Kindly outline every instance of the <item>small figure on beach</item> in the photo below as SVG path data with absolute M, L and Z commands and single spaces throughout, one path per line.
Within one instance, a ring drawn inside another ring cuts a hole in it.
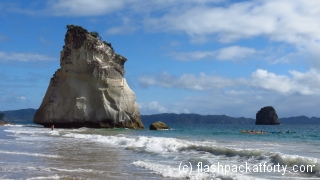
M 54 125 L 53 126 L 52 124 L 51 129 L 54 130 Z

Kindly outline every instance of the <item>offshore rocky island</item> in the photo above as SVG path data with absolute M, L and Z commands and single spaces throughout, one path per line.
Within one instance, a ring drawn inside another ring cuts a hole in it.
M 124 65 L 127 59 L 120 55 L 115 53 L 110 43 L 103 41 L 97 32 L 89 32 L 80 26 L 71 25 L 67 25 L 67 31 L 64 39 L 65 43 L 60 54 L 60 67 L 54 74 L 50 81 L 49 86 L 41 104 L 34 117 L 34 123 L 49 127 L 53 124 L 55 127 L 66 128 L 90 127 L 101 128 L 120 128 L 145 129 L 141 121 L 140 112 L 137 104 L 135 95 L 128 85 L 124 76 L 125 72 Z

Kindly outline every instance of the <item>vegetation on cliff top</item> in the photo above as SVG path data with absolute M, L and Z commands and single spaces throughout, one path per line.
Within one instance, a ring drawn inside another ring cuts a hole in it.
M 111 44 L 112 43 L 105 42 L 107 41 L 102 41 L 102 39 L 98 32 L 96 31 L 92 31 L 90 32 L 84 28 L 83 27 L 71 24 L 67 25 L 66 24 L 66 28 L 69 30 L 70 29 L 75 29 L 73 28 L 78 29 L 76 30 L 80 33 L 84 33 L 89 34 L 94 37 L 100 40 L 106 45 L 109 46 L 113 51 L 113 48 Z

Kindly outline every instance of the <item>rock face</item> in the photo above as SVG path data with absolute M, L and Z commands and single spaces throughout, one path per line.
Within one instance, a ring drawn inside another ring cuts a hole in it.
M 13 123 L 6 121 L 5 120 L 5 114 L 4 113 L 0 113 L 0 126 L 7 125 L 15 125 Z
M 50 81 L 49 86 L 41 104 L 34 117 L 34 123 L 49 127 L 53 124 L 56 128 L 83 127 L 112 128 L 117 127 L 122 128 L 143 129 L 144 127 L 141 121 L 139 110 L 134 92 L 130 89 L 124 77 L 125 72 L 124 65 L 127 59 L 120 55 L 115 53 L 111 45 L 89 34 L 88 31 L 79 26 L 68 27 L 65 37 L 65 44 L 60 54 L 60 67 L 54 74 Z
M 150 130 L 165 130 L 170 129 L 166 124 L 160 121 L 153 123 L 150 125 Z
M 266 106 L 268 107 L 261 108 L 261 110 L 257 112 L 256 117 L 256 125 L 278 125 L 281 123 L 278 121 L 278 117 L 277 114 L 275 110 L 272 106 Z
M 9 125 L 15 125 L 13 123 L 5 121 L 0 121 L 0 126 Z

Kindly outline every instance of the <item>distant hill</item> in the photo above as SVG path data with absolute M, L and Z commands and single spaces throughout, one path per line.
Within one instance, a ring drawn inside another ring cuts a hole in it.
M 29 108 L 29 109 L 12 110 L 4 111 L 3 112 L 5 115 L 6 121 L 8 121 L 17 124 L 28 124 L 33 123 L 33 119 L 35 112 L 36 114 L 36 109 Z
M 147 128 L 151 123 L 158 121 L 161 121 L 167 124 L 174 123 L 183 124 L 181 123 L 188 124 L 252 124 L 250 125 L 255 124 L 255 119 L 249 118 L 239 117 L 237 118 L 231 117 L 224 115 L 210 115 L 188 114 L 173 114 L 163 113 L 165 114 L 143 115 L 141 117 L 142 121 Z M 299 116 L 295 117 L 281 118 L 279 120 L 281 124 L 292 124 L 303 125 L 301 124 L 308 125 L 320 125 L 320 118 L 316 117 L 311 117 L 311 118 L 304 116 Z
M 166 113 L 161 114 L 147 115 L 141 115 L 142 121 L 146 128 L 152 123 L 157 121 L 161 121 L 167 124 L 173 124 L 171 123 L 180 124 L 251 124 L 249 125 L 255 124 L 255 119 L 250 118 L 238 117 L 237 118 L 224 115 L 210 115 L 188 114 L 182 114 Z M 33 119 L 35 112 L 36 114 L 36 109 L 27 109 L 14 110 L 6 111 L 2 111 L 5 115 L 6 120 L 18 124 L 28 124 L 33 123 Z M 283 124 L 298 124 L 320 125 L 320 117 L 311 117 L 311 118 L 304 116 L 299 116 L 295 117 L 280 118 L 279 121 Z
M 165 114 L 144 115 L 141 116 L 142 122 L 143 122 L 145 126 L 147 126 L 154 122 L 159 121 L 161 121 L 167 124 L 173 123 L 182 124 L 254 124 L 256 119 L 240 117 L 238 118 L 231 117 L 224 115 L 209 115 L 189 114 L 173 114 L 163 113 Z
M 298 117 L 294 117 L 282 118 L 278 120 L 282 123 L 280 124 L 305 124 L 316 125 L 320 125 L 320 118 L 314 117 L 308 118 L 310 117 L 302 116 L 296 116 Z
M 2 112 L 0 112 L 0 121 L 3 121 L 5 117 L 5 114 Z

